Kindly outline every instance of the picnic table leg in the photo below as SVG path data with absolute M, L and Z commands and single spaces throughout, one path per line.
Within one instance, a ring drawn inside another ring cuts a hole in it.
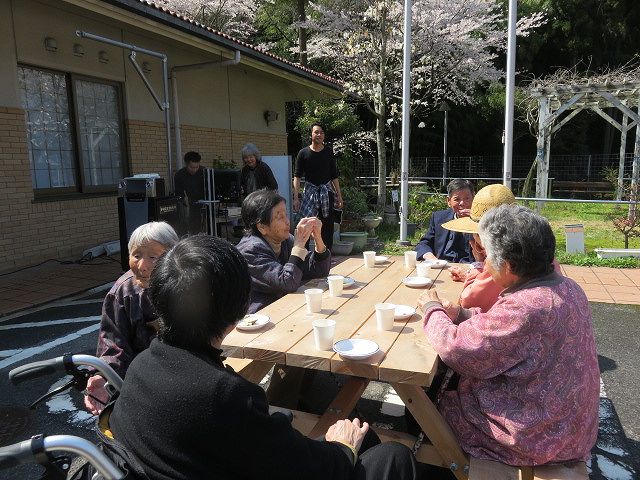
M 350 377 L 342 387 L 323 415 L 319 419 L 317 423 L 310 432 L 308 437 L 315 438 L 325 434 L 329 427 L 339 420 L 347 418 L 362 395 L 369 382 L 369 379 L 354 377 Z
M 397 383 L 393 383 L 392 386 L 416 420 L 446 464 L 458 480 L 468 480 L 469 459 L 459 446 L 458 442 L 450 428 L 435 406 L 420 386 Z

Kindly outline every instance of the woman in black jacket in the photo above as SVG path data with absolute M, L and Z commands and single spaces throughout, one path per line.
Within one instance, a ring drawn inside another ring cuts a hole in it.
M 261 155 L 257 147 L 253 143 L 248 143 L 242 148 L 241 153 L 244 165 L 241 171 L 241 184 L 244 197 L 255 191 L 261 189 L 278 190 L 278 184 L 269 166 L 261 160 Z
M 359 451 L 369 426 L 357 420 L 341 420 L 329 428 L 323 441 L 308 439 L 292 427 L 287 417 L 278 413 L 270 416 L 264 390 L 223 366 L 220 347 L 225 337 L 245 314 L 249 300 L 250 280 L 246 261 L 231 244 L 215 237 L 196 235 L 182 240 L 159 260 L 152 274 L 149 291 L 153 303 L 161 319 L 159 337 L 131 363 L 122 389 L 108 420 L 111 433 L 125 447 L 151 480 L 220 478 L 225 479 L 274 478 L 281 479 L 416 479 L 416 464 L 411 452 L 404 446 L 393 442 L 377 445 L 364 452 Z

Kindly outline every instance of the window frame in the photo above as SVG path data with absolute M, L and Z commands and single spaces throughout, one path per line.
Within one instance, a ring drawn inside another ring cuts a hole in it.
M 75 186 L 40 188 L 32 187 L 35 201 L 49 198 L 80 197 L 88 195 L 117 193 L 118 183 L 94 186 L 85 183 L 86 177 L 82 155 L 78 109 L 77 81 L 87 81 L 112 86 L 116 89 L 118 114 L 120 119 L 119 125 L 120 137 L 120 145 L 122 156 L 123 177 L 129 176 L 130 169 L 128 142 L 128 132 L 126 124 L 125 94 L 124 83 L 87 75 L 53 69 L 25 63 L 19 63 L 17 68 L 24 68 L 52 73 L 65 76 L 70 126 L 73 149 L 72 156 L 75 168 Z M 29 141 L 27 136 L 27 148 L 31 156 Z M 26 114 L 27 110 L 22 106 Z

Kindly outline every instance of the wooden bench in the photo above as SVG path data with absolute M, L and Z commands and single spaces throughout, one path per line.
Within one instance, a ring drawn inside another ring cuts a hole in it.
M 572 462 L 564 464 L 552 465 L 546 465 L 534 467 L 516 467 L 503 464 L 493 461 L 471 458 L 470 463 L 469 476 L 469 480 L 588 480 L 588 476 L 585 462 Z
M 579 197 L 592 197 L 596 195 L 609 195 L 613 196 L 615 193 L 615 188 L 611 183 L 606 181 L 602 182 L 574 181 L 553 181 L 551 191 L 553 196 L 560 194 L 561 197 L 567 194 L 572 198 Z

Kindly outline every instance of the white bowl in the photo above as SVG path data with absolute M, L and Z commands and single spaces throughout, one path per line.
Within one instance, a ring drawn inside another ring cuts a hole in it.
M 394 318 L 396 320 L 401 320 L 409 318 L 416 313 L 416 308 L 406 305 L 396 305 L 395 309 Z
M 345 339 L 334 343 L 333 350 L 341 356 L 348 359 L 357 360 L 368 358 L 379 351 L 379 347 L 378 344 L 372 341 L 363 339 Z
M 255 314 L 247 314 L 242 320 L 240 320 L 236 326 L 237 329 L 242 330 L 248 331 L 257 330 L 261 328 L 265 325 L 270 322 L 270 317 L 266 315 L 253 313 Z

